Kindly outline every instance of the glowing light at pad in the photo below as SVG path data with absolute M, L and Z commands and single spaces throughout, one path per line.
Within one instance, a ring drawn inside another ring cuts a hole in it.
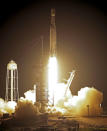
M 54 102 L 55 98 L 54 98 L 56 86 L 57 86 L 57 61 L 56 57 L 51 57 L 49 58 L 48 69 L 48 95 L 49 103 L 47 104 L 52 105 L 54 105 Z

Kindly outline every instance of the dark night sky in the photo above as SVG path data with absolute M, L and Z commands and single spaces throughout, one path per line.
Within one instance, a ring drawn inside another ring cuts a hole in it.
M 106 33 L 107 35 L 106 29 L 107 23 L 106 25 L 107 19 L 106 15 L 107 11 L 106 8 L 106 4 L 103 0 L 99 2 L 96 2 L 92 0 L 88 1 L 86 0 L 82 1 L 74 0 L 67 0 L 63 1 L 59 0 L 58 1 L 46 0 L 41 1 L 41 0 L 36 1 L 31 0 L 21 1 L 17 0 L 13 1 L 5 1 L 2 3 L 0 3 L 0 64 L 0 97 L 4 98 L 5 90 L 5 86 L 6 68 L 7 64 L 11 59 L 15 60 L 18 65 L 19 75 L 19 88 L 20 96 L 22 96 L 24 92 L 32 88 L 33 84 L 36 82 L 37 66 L 39 62 L 41 54 L 40 52 L 41 42 L 40 38 L 42 34 L 44 37 L 44 47 L 45 45 L 44 51 L 47 56 L 49 50 L 49 46 L 50 14 L 50 10 L 53 6 L 56 10 L 56 20 L 57 34 L 58 60 L 60 68 L 60 79 L 61 81 L 64 77 L 67 78 L 69 74 L 67 73 L 75 69 L 76 71 L 76 75 L 72 83 L 72 91 L 75 95 L 79 89 L 83 87 L 88 86 L 92 87 L 93 86 L 104 93 L 104 105 L 106 108 L 107 104 L 106 100 L 107 98 L 107 53 L 107 47 L 106 40 L 107 42 Z

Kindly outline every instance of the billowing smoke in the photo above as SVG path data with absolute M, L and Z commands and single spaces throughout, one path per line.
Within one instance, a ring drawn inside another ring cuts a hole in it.
M 26 116 L 31 115 L 31 116 L 35 114 L 37 111 L 36 107 L 34 106 L 35 98 L 35 94 L 34 90 L 30 90 L 24 93 L 25 97 L 22 97 L 20 98 L 18 103 L 17 103 L 14 101 L 7 101 L 9 102 L 4 101 L 1 97 L 0 100 L 0 116 L 1 116 L 5 113 L 9 113 L 10 115 L 15 112 L 17 113 L 15 113 L 16 117 L 20 117 L 19 116 L 20 113 L 22 117 L 24 115 L 26 114 Z M 25 113 L 22 113 L 23 112 Z
M 9 102 L 4 101 L 1 97 L 0 99 L 0 116 L 4 115 L 3 114 L 3 113 L 7 113 L 11 114 L 14 113 L 15 107 L 17 104 L 17 103 L 13 101 L 7 101 Z
M 24 93 L 25 97 L 21 97 L 15 109 L 15 116 L 17 119 L 21 119 L 21 120 L 23 119 L 27 120 L 25 119 L 32 118 L 33 119 L 36 115 L 40 114 L 37 106 L 34 105 L 35 101 L 35 91 L 34 90 L 30 90 Z
M 100 115 L 102 112 L 101 104 L 103 100 L 103 94 L 99 91 L 92 87 L 92 88 L 87 87 L 79 89 L 81 90 L 79 92 L 78 90 L 78 95 L 73 96 L 69 88 L 66 93 L 65 95 L 66 85 L 67 84 L 61 83 L 60 82 L 57 86 L 55 96 L 55 106 L 53 107 L 48 107 L 48 111 L 49 113 L 58 114 L 74 115 L 91 116 Z M 4 114 L 2 113 L 7 113 L 11 114 L 15 112 L 15 117 L 18 119 L 25 119 L 31 117 L 33 118 L 35 115 L 39 114 L 39 112 L 38 107 L 34 105 L 35 99 L 35 95 L 34 90 L 30 90 L 24 93 L 25 97 L 21 97 L 18 103 L 16 103 L 12 101 L 6 102 L 2 99 L 0 97 L 0 115 Z M 59 92 L 60 90 L 60 94 Z
M 15 116 L 16 118 L 21 120 L 25 119 L 25 120 L 29 118 L 33 118 L 32 119 L 38 114 L 39 114 L 38 108 L 33 104 L 31 103 L 33 102 L 27 100 L 25 101 L 19 101 L 16 107 L 15 112 Z
M 53 106 L 49 106 L 46 111 L 49 113 L 55 114 L 66 115 L 74 115 L 91 116 L 100 115 L 102 112 L 101 104 L 103 100 L 103 96 L 102 92 L 101 92 L 96 89 L 92 87 L 93 88 L 87 87 L 81 88 L 79 92 L 78 90 L 78 95 L 72 95 L 71 90 L 68 88 L 67 92 L 66 90 L 67 86 L 67 84 L 62 83 L 58 83 L 56 87 L 55 86 L 54 101 L 54 108 Z M 18 103 L 11 101 L 7 102 L 0 98 L 0 116 L 4 115 L 2 114 L 4 113 L 8 113 L 10 114 L 15 113 L 15 117 L 18 119 L 24 119 L 32 117 L 32 118 L 39 114 L 39 107 L 36 103 L 36 106 L 34 105 L 35 101 L 35 92 L 34 90 L 30 90 L 24 93 L 25 97 L 21 97 Z M 66 95 L 65 93 L 66 92 Z
M 101 104 L 103 100 L 103 94 L 99 91 L 92 87 L 93 88 L 85 87 L 86 88 L 81 88 L 79 92 L 78 90 L 78 94 L 79 95 L 75 96 L 72 95 L 70 90 L 69 89 L 67 93 L 65 97 L 63 93 L 63 97 L 56 102 L 55 107 L 54 109 L 53 109 L 56 114 L 57 111 L 63 113 L 61 114 L 71 115 L 75 115 L 90 116 L 100 115 L 102 112 Z
M 101 104 L 103 100 L 103 94 L 99 91 L 94 88 L 90 88 L 87 87 L 83 88 L 78 92 L 78 96 L 73 96 L 72 101 L 76 101 L 72 104 L 74 104 L 74 113 L 80 115 L 87 115 L 87 114 L 91 116 L 100 115 L 102 112 Z
M 24 95 L 26 97 L 20 97 L 21 102 L 22 101 L 27 101 L 25 100 L 32 102 L 34 105 L 35 101 L 35 91 L 34 90 L 30 90 L 24 93 Z

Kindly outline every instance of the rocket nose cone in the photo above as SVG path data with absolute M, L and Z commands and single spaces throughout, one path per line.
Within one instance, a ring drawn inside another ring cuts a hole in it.
M 55 9 L 51 9 L 51 16 L 55 16 Z

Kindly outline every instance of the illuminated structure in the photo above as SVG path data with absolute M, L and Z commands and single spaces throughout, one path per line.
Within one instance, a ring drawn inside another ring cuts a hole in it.
M 7 65 L 7 69 L 6 84 L 6 89 L 5 100 L 8 101 L 18 101 L 19 97 L 18 88 L 18 74 L 17 65 L 12 59 Z
M 41 54 L 39 66 L 38 64 L 37 67 L 38 68 L 36 74 L 37 74 L 36 77 L 36 89 L 35 87 L 36 91 L 35 89 L 36 94 L 35 98 L 36 96 L 36 101 L 35 102 L 39 103 L 43 106 L 47 104 L 48 100 L 48 91 L 46 87 L 47 87 L 46 73 L 45 58 L 44 51 L 43 50 L 43 46 L 44 42 L 43 44 L 44 40 L 43 42 L 43 36 L 41 36 Z
M 51 9 L 51 17 L 50 30 L 50 55 L 51 57 L 56 56 L 56 31 L 55 18 L 55 9 Z
M 66 96 L 67 92 L 68 88 L 69 89 L 73 79 L 75 75 L 75 71 L 74 69 L 71 73 L 70 71 L 70 76 L 68 80 L 67 81 L 67 87 L 65 91 L 65 95 L 63 96 Z

